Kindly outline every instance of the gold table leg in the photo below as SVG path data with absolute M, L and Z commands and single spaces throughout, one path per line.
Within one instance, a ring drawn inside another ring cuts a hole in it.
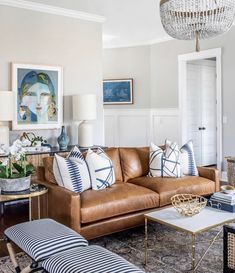
M 41 219 L 41 213 L 40 200 L 40 196 L 38 196 L 38 219 Z
M 194 233 L 192 236 L 192 267 L 193 273 L 195 272 L 196 262 L 195 253 L 196 255 L 196 236 Z
M 32 221 L 32 201 L 30 196 L 29 199 L 29 221 Z
M 149 219 L 145 218 L 145 265 L 147 265 L 148 255 L 148 220 Z

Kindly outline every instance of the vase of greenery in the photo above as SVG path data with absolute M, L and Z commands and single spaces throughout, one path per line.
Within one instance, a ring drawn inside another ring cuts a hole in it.
M 8 156 L 1 162 L 0 160 L 0 185 L 1 193 L 17 193 L 21 192 L 26 191 L 30 188 L 31 178 L 31 174 L 33 174 L 35 170 L 33 165 L 28 163 L 26 157 L 25 149 L 24 147 L 28 145 L 27 141 L 23 142 L 19 140 L 16 140 L 11 147 L 7 150 Z

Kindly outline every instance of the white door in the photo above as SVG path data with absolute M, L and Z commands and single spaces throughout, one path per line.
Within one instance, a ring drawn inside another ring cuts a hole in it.
M 217 121 L 216 112 L 216 61 L 201 61 L 191 62 L 187 64 L 187 113 L 187 139 L 192 139 L 194 143 L 194 146 L 196 161 L 198 165 L 206 166 L 211 165 L 216 165 L 217 160 L 216 155 L 217 151 L 216 130 L 216 119 Z

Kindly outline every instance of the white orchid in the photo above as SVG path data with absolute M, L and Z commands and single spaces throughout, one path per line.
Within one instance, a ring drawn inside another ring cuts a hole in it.
M 9 151 L 10 155 L 15 156 L 17 155 L 15 154 L 17 154 L 19 150 L 16 146 L 12 145 L 13 146 L 9 147 Z
M 32 164 L 28 164 L 26 158 L 26 151 L 25 147 L 28 146 L 28 145 L 30 141 L 26 140 L 24 141 L 16 140 L 10 148 L 9 146 L 8 153 L 8 158 L 2 162 L 0 162 L 0 166 L 5 168 L 1 168 L 0 173 L 0 178 L 10 178 L 13 176 L 18 175 L 19 177 L 31 175 L 34 171 L 34 168 Z M 20 160 L 20 163 L 16 162 Z M 0 146 L 1 150 L 2 146 Z
M 19 149 L 23 146 L 22 142 L 18 139 L 14 141 L 12 146 L 13 146 Z
M 24 138 L 22 141 L 22 147 L 26 147 L 31 146 L 31 141 L 27 140 L 29 139 Z
M 6 159 L 0 164 L 5 167 L 8 165 L 9 161 L 8 157 L 7 159 Z

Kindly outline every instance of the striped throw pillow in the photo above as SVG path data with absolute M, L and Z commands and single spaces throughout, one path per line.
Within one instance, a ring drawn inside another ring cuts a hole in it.
M 100 148 L 98 148 L 96 152 L 95 152 L 90 149 L 89 149 L 87 154 L 86 156 L 86 160 L 91 175 L 92 185 L 92 189 L 95 190 L 102 190 L 114 184 L 115 182 L 115 175 L 113 165 L 111 160 L 105 152 Z
M 70 153 L 67 158 L 62 157 L 56 154 L 54 159 L 53 166 L 54 175 L 58 184 L 59 185 L 68 189 L 75 192 L 80 193 L 90 188 L 91 188 L 91 179 L 88 168 L 87 164 L 82 154 L 78 148 L 74 146 L 74 148 Z
M 181 159 L 180 157 L 181 163 L 181 167 L 183 175 L 197 176 L 199 175 L 198 172 L 196 164 L 195 155 L 194 157 L 193 141 L 191 140 L 189 141 L 181 147 L 180 151 L 181 153 Z

